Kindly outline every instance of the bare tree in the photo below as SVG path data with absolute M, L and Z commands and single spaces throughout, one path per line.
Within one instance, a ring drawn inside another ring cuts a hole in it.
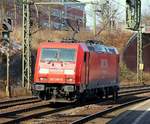
M 150 25 L 150 14 L 149 16 L 150 10 L 148 10 L 150 9 L 146 10 L 145 11 L 142 15 L 142 22 L 143 24 L 147 24 Z
M 98 23 L 99 21 L 99 26 L 96 27 L 99 27 L 98 31 L 96 35 L 96 36 L 101 34 L 102 31 L 110 31 L 116 28 L 116 21 L 118 20 L 116 20 L 118 9 L 117 10 L 115 6 L 112 7 L 112 2 L 111 2 L 107 0 L 105 2 L 105 3 L 97 5 L 96 4 L 96 9 L 95 11 L 99 20 Z M 97 0 L 98 3 L 99 0 Z

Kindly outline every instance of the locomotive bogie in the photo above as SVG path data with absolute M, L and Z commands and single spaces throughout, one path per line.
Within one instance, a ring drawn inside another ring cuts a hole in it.
M 41 85 L 36 83 L 32 85 L 32 91 L 33 95 L 38 96 L 39 96 L 39 98 L 44 100 L 45 98 L 45 100 L 50 99 L 63 99 L 67 101 L 67 100 L 69 101 L 74 100 L 76 99 L 77 89 L 78 89 L 75 85 L 71 85 L 65 84 L 67 85 L 63 84 L 65 85 L 55 84 L 48 84 L 46 83 Z M 39 87 L 41 86 L 43 87 L 44 85 L 44 89 L 41 90 Z

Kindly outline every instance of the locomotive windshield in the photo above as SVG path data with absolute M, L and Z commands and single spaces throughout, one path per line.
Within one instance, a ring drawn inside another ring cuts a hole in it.
M 65 62 L 69 61 L 74 62 L 75 60 L 75 49 L 61 49 L 57 48 L 59 49 L 53 48 L 43 48 L 42 50 L 41 61 L 61 61 Z

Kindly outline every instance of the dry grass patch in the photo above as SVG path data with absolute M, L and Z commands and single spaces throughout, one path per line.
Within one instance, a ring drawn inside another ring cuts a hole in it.
M 26 89 L 27 88 L 23 88 L 20 86 L 12 86 L 11 84 L 11 93 L 12 97 L 26 96 L 27 96 L 31 95 L 31 91 Z M 1 81 L 0 84 L 0 98 L 4 98 L 7 97 L 5 90 L 5 85 L 4 81 Z
M 20 86 L 13 88 L 12 88 L 11 92 L 13 97 L 23 96 L 27 96 L 31 95 L 31 91 L 29 91 L 25 88 L 19 87 Z
M 0 90 L 0 98 L 5 98 L 6 97 L 6 93 L 4 91 Z
M 93 33 L 92 31 L 88 31 L 84 29 L 81 29 L 80 32 L 75 35 L 75 39 L 79 41 L 83 41 L 91 39 L 96 39 L 104 42 L 104 44 L 106 44 L 114 46 L 118 48 L 120 52 L 121 51 L 122 51 L 131 35 L 132 35 L 132 32 L 129 32 L 121 30 L 117 29 L 119 30 L 109 31 L 105 31 L 105 30 L 100 33 L 97 37 L 94 37 Z M 61 40 L 64 39 L 72 38 L 73 31 L 72 30 L 66 31 L 62 31 L 52 30 L 45 28 L 40 29 L 34 28 L 32 32 L 34 32 L 32 36 L 32 40 L 31 44 L 34 49 L 38 49 L 37 48 L 41 42 L 48 41 L 48 40 L 55 41 Z M 11 32 L 12 39 L 14 39 L 19 42 L 22 42 L 22 31 L 21 27 L 16 27 L 12 33 Z

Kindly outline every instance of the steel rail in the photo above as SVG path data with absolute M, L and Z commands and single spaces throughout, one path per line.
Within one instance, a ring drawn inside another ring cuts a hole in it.
M 32 103 L 36 103 L 42 101 L 39 99 L 28 99 L 30 100 L 27 99 L 25 100 L 23 100 L 15 102 L 4 104 L 0 104 L 0 109 L 6 109 L 6 108 L 15 106 L 28 104 Z
M 112 112 L 123 108 L 128 106 L 134 104 L 144 101 L 150 99 L 150 97 L 144 97 L 146 98 L 142 98 L 131 101 L 117 106 L 115 107 L 109 108 L 103 111 L 98 112 L 94 114 L 92 114 L 88 116 L 81 118 L 80 119 L 73 122 L 70 124 L 82 124 L 92 120 L 96 118 L 100 117 L 104 115 Z
M 0 105 L 3 104 L 13 103 L 16 102 L 26 100 L 30 100 L 37 99 L 37 97 L 27 96 L 23 97 L 13 98 L 2 100 L 0 101 Z
M 40 108 L 40 111 L 33 112 L 27 113 L 23 113 L 23 116 L 21 116 L 17 118 L 15 118 L 11 120 L 4 122 L 3 123 L 3 124 L 7 124 L 18 123 L 22 121 L 25 121 L 26 119 L 29 120 L 27 119 L 32 119 L 32 118 L 41 116 L 45 115 L 52 114 L 63 111 L 69 109 L 73 108 L 74 107 L 76 106 L 66 106 L 68 107 L 63 107 L 55 109 L 50 108 L 48 109 L 47 107 L 45 111 L 45 109 L 41 110 Z
M 9 99 L 0 101 L 0 109 L 6 109 L 6 108 L 15 106 L 20 105 L 32 103 L 40 102 L 41 100 L 36 97 L 27 96 L 29 97 L 25 97 L 13 98 Z
M 48 102 L 42 102 L 38 103 L 35 103 L 33 106 L 31 103 L 31 106 L 23 108 L 11 110 L 9 111 L 4 112 L 6 111 L 2 112 L 0 112 L 0 117 L 3 117 L 9 115 L 16 115 L 14 114 L 25 112 L 34 110 L 40 108 L 46 107 L 51 104 Z
M 69 105 L 65 107 L 61 107 L 56 109 L 57 108 L 51 108 L 49 107 L 50 103 L 46 103 L 45 105 L 41 105 L 33 107 L 31 107 L 27 109 L 16 111 L 7 112 L 3 113 L 0 113 L 0 118 L 2 117 L 3 119 L 3 117 L 7 119 L 3 121 L 0 121 L 0 124 L 3 123 L 1 124 L 6 124 L 19 123 L 21 121 L 25 121 L 26 119 L 30 119 L 36 117 L 45 115 L 50 114 L 52 114 L 62 111 L 76 107 L 78 105 Z M 12 118 L 9 117 L 11 116 Z M 17 116 L 18 114 L 18 118 Z M 7 118 L 8 116 L 8 120 Z
M 149 93 L 150 91 L 150 90 L 145 90 L 143 91 L 134 92 L 121 94 L 120 93 L 119 97 L 123 97 L 135 95 L 146 93 Z
M 132 89 L 128 90 L 120 90 L 119 93 L 120 94 L 130 93 L 135 92 L 146 91 L 150 91 L 150 87 L 146 87 L 148 88 L 142 88 L 134 89 L 130 90 Z
M 121 91 L 122 90 L 127 89 L 139 89 L 137 88 L 141 89 L 139 88 L 145 88 L 150 87 L 150 85 L 146 84 L 148 85 L 137 85 L 133 86 L 135 85 L 131 86 L 120 86 Z

